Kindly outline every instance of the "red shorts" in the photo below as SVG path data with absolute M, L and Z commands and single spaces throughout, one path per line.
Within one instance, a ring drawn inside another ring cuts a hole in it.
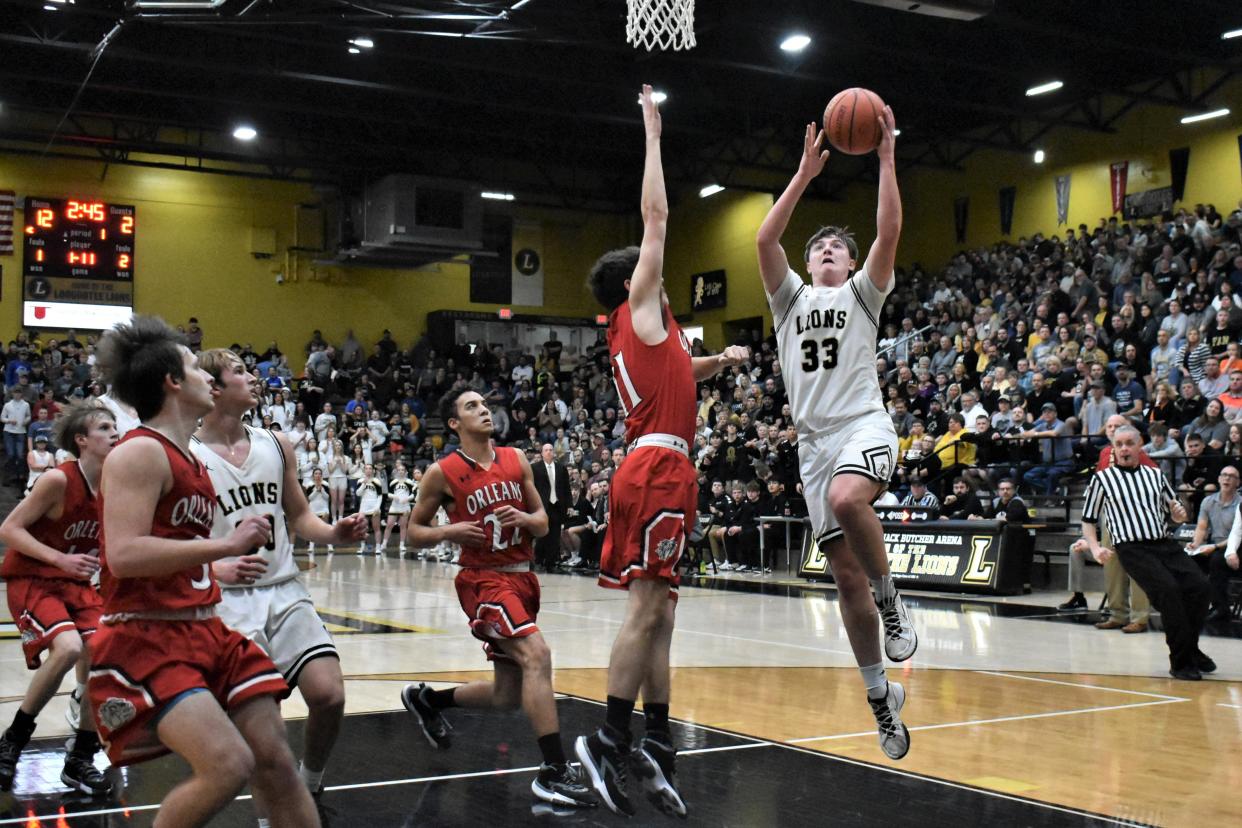
M 93 635 L 99 625 L 102 608 L 102 601 L 97 591 L 87 582 L 68 579 L 53 579 L 34 577 L 16 577 L 7 580 L 7 597 L 10 612 L 21 634 L 22 646 L 28 668 L 34 670 L 41 665 L 41 653 L 49 648 L 54 638 L 65 632 L 76 630 L 84 640 Z
M 527 637 L 539 631 L 535 622 L 540 605 L 540 586 L 537 576 L 532 572 L 504 572 L 479 568 L 463 568 L 456 577 L 455 584 L 460 604 L 470 620 L 469 624 L 473 635 L 484 643 L 484 650 L 489 661 L 508 657 L 503 651 L 503 639 Z
M 661 579 L 670 583 L 670 600 L 676 600 L 680 577 L 677 570 L 689 534 L 696 520 L 698 490 L 697 473 L 687 457 L 673 450 L 659 447 L 641 447 L 627 457 L 613 477 L 609 495 L 609 522 L 601 557 L 599 584 L 605 587 L 623 589 L 635 578 Z
M 290 691 L 278 669 L 257 645 L 214 617 L 202 620 L 182 621 L 135 620 L 101 626 L 92 644 L 92 667 L 87 691 L 101 739 L 114 766 L 150 759 L 169 752 L 159 741 L 154 726 L 169 703 L 188 691 L 208 690 L 225 710 L 232 710 L 254 697 L 269 695 L 284 699 Z

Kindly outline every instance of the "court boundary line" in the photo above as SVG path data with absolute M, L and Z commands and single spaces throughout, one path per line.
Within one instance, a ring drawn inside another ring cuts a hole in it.
M 1019 721 L 1139 708 L 1185 702 L 1190 699 L 1161 699 L 1152 701 L 1108 706 L 1083 708 L 973 720 L 907 727 L 911 732 Z M 802 737 L 785 741 L 790 744 L 798 744 L 819 741 L 825 741 L 876 735 L 875 729 L 861 732 L 814 737 Z
M 1166 700 L 1189 701 L 1190 699 L 1183 697 L 1097 685 L 1046 678 L 1024 674 L 1020 672 L 1010 672 L 973 669 L 975 673 L 1035 682 L 1053 684 L 1086 689 L 1102 690 L 1132 695 L 1137 695 Z M 1055 671 L 1038 671 L 1042 672 L 1057 672 Z M 1145 678 L 1140 675 L 1135 678 Z M 1162 680 L 1158 678 L 1154 680 Z
M 780 742 L 681 719 L 671 719 L 684 726 L 744 740 L 744 744 L 726 745 L 680 751 L 679 755 L 685 756 L 769 747 L 785 749 L 828 760 L 840 762 L 862 768 L 890 773 L 914 780 L 931 783 L 1058 812 L 1096 819 L 1115 824 L 1132 824 L 1120 818 L 1005 793 L 820 751 L 805 748 L 790 742 Z M 537 771 L 539 766 L 491 770 L 325 786 L 325 792 L 399 786 L 493 776 L 497 777 Z M 108 815 L 117 813 L 158 810 L 159 803 L 108 808 L 70 813 L 58 813 L 0 819 L 0 825 L 30 825 L 32 821 L 40 824 L 60 819 Z M 561 694 L 564 698 L 602 707 L 607 706 L 604 702 L 572 694 Z M 1174 703 L 1170 700 L 1119 706 L 1130 707 Z M 252 799 L 252 795 L 244 794 L 233 799 L 238 803 Z
M 881 771 L 908 778 L 932 783 L 1082 817 L 1088 817 L 1119 825 L 1133 825 L 1130 821 L 1118 817 L 1014 795 L 900 769 L 830 753 L 809 749 L 787 742 L 781 742 L 679 719 L 670 719 L 686 726 L 741 738 L 746 738 L 774 747 L 781 748 L 869 769 Z M 565 696 L 606 708 L 605 702 L 570 694 Z M 757 745 L 731 746 L 738 749 Z M 873 730 L 869 735 L 875 735 Z

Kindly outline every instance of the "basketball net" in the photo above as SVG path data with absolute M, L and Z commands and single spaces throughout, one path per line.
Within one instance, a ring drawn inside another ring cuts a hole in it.
M 628 11 L 626 28 L 627 42 L 636 48 L 641 46 L 649 50 L 687 50 L 696 47 L 694 27 L 694 0 L 627 0 Z

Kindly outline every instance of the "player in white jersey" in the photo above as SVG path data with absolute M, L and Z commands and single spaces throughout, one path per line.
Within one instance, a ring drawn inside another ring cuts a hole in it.
M 110 410 L 113 415 L 119 437 L 124 437 L 127 432 L 139 426 L 141 423 L 134 409 L 130 406 L 115 398 L 111 393 L 111 387 L 107 393 L 101 395 L 96 399 Z
M 398 461 L 394 469 L 394 476 L 389 486 L 389 505 L 384 536 L 379 548 L 381 552 L 386 547 L 395 525 L 399 532 L 399 553 L 405 554 L 408 523 L 411 511 L 411 505 L 417 488 L 415 483 L 407 476 L 404 464 Z
M 280 434 L 244 425 L 243 417 L 259 398 L 261 386 L 235 354 L 225 349 L 210 349 L 199 354 L 198 365 L 212 376 L 215 407 L 204 417 L 192 443 L 192 451 L 206 466 L 218 499 L 212 537 L 226 535 L 242 520 L 252 515 L 267 517 L 273 526 L 270 543 L 242 557 L 220 559 L 211 565 L 223 591 L 218 610 L 222 621 L 263 647 L 291 688 L 297 686 L 309 710 L 300 775 L 313 794 L 320 793 L 325 766 L 340 728 L 344 707 L 344 689 L 338 654 L 301 581 L 294 557 L 292 532 L 312 542 L 351 544 L 365 538 L 366 522 L 357 514 L 330 525 L 313 514 L 300 486 L 292 447 Z
M 805 188 L 822 170 L 829 154 L 822 147 L 824 134 L 808 124 L 800 168 L 761 226 L 757 238 L 760 272 L 771 307 L 793 420 L 797 427 L 801 478 L 816 543 L 827 556 L 839 591 L 842 617 L 877 721 L 881 746 L 888 757 L 898 760 L 909 751 L 909 733 L 899 715 L 905 700 L 905 688 L 886 679 L 880 645 L 881 620 L 886 654 L 896 662 L 912 657 L 918 639 L 891 578 L 881 526 L 872 504 L 885 491 L 897 457 L 897 435 L 883 404 L 875 372 L 878 321 L 885 300 L 894 284 L 893 269 L 901 222 L 901 208 L 894 163 L 894 119 L 887 107 L 880 118 L 883 137 L 877 152 L 880 164 L 876 239 L 864 264 L 858 268 L 858 246 L 844 228 L 823 227 L 805 245 L 805 263 L 812 282 L 808 286 L 790 267 L 780 239 Z

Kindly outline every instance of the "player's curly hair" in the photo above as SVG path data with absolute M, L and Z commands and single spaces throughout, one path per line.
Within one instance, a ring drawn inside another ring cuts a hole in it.
M 83 401 L 66 405 L 53 425 L 53 439 L 57 447 L 69 452 L 76 458 L 81 456 L 80 448 L 76 443 L 76 436 L 86 436 L 89 430 L 102 418 L 115 421 L 114 413 L 103 404 L 97 401 Z
M 602 255 L 591 268 L 586 280 L 586 285 L 599 303 L 610 313 L 628 299 L 628 290 L 625 286 L 625 281 L 631 278 L 638 263 L 640 250 L 636 245 L 610 251 Z
M 179 382 L 185 375 L 181 346 L 188 346 L 187 339 L 158 317 L 137 315 L 128 323 L 117 325 L 102 336 L 97 347 L 97 362 L 115 397 L 134 408 L 140 420 L 144 421 L 156 415 L 165 402 L 164 380 L 167 376 Z
M 834 237 L 840 239 L 846 244 L 851 259 L 856 261 L 858 257 L 858 246 L 853 234 L 847 227 L 830 226 L 822 227 L 807 240 L 804 250 L 804 262 L 809 262 L 811 249 L 814 244 L 821 239 Z

